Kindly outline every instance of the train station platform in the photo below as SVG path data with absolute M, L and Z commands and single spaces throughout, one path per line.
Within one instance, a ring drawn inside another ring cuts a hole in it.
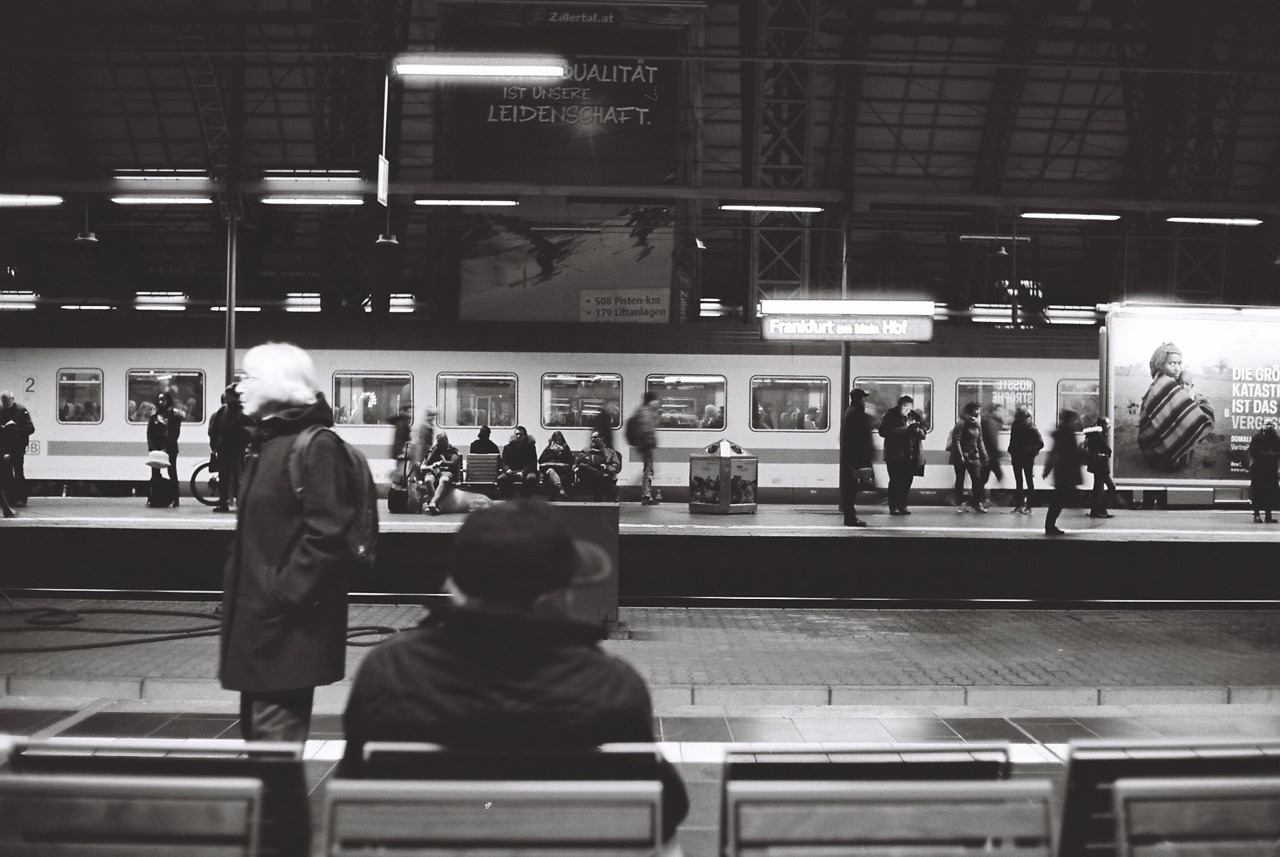
M 1280 525 L 1254 524 L 1248 510 L 1119 510 L 1111 520 L 1090 519 L 1081 508 L 1065 510 L 1059 522 L 1066 536 L 1045 536 L 1043 509 L 1027 516 L 996 505 L 988 514 L 960 513 L 953 506 L 917 506 L 911 516 L 890 516 L 883 503 L 859 506 L 867 528 L 847 528 L 835 507 L 819 505 L 761 505 L 757 514 L 722 516 L 692 515 L 686 504 L 619 504 L 618 553 L 622 604 L 688 603 L 691 598 L 802 604 L 811 601 L 945 603 L 993 600 L 1051 604 L 1186 600 L 1221 603 L 1275 601 L 1280 575 L 1272 558 L 1280 541 Z M 6 568 L 5 585 L 20 589 L 208 593 L 220 589 L 222 559 L 235 522 L 189 500 L 177 509 L 147 509 L 140 498 L 33 498 L 17 519 L 0 521 L 11 554 L 22 559 Z M 378 567 L 362 584 L 367 593 L 395 598 L 439 591 L 449 542 L 463 516 L 393 515 L 383 512 Z
M 819 750 L 831 744 L 1008 741 L 1015 776 L 1048 776 L 1061 788 L 1066 741 L 1095 737 L 1117 739 L 1280 739 L 1280 611 L 1266 609 L 1086 610 L 935 609 L 621 608 L 628 635 L 602 642 L 604 649 L 634 665 L 651 687 L 656 735 L 688 783 L 692 806 L 678 837 L 686 857 L 712 857 L 720 815 L 720 761 L 730 742 L 803 743 Z M 0 603 L 0 734 L 108 738 L 158 737 L 194 739 L 238 736 L 237 697 L 216 684 L 217 620 L 211 602 L 140 601 L 21 598 Z M 343 752 L 341 720 L 349 681 L 319 690 L 305 771 L 315 801 Z M 351 607 L 350 625 L 365 632 L 353 642 L 372 643 L 421 619 L 423 608 L 407 604 L 364 604 Z M 35 608 L 55 608 L 80 615 L 77 624 L 30 624 Z M 367 647 L 349 648 L 347 675 L 353 675 Z

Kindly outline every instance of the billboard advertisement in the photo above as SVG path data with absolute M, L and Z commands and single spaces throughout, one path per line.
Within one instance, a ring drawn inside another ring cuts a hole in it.
M 1251 440 L 1280 409 L 1280 313 L 1273 310 L 1243 308 L 1121 307 L 1112 310 L 1107 319 L 1107 374 L 1114 432 L 1114 478 L 1180 484 L 1240 482 L 1248 479 L 1247 451 Z

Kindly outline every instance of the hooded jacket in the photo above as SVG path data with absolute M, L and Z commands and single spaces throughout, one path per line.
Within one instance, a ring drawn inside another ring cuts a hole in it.
M 357 777 L 362 773 L 363 744 L 370 741 L 418 741 L 457 747 L 587 748 L 610 742 L 654 742 L 651 703 L 645 682 L 630 665 L 599 650 L 599 628 L 535 615 L 516 609 L 501 611 L 449 605 L 433 609 L 416 630 L 404 632 L 374 648 L 361 664 L 353 683 L 344 717 L 346 751 L 338 776 Z M 677 772 L 664 764 L 664 834 L 669 837 L 688 810 L 688 797 Z
M 289 409 L 263 419 L 253 434 L 242 477 L 237 526 L 224 571 L 219 677 L 225 689 L 255 692 L 298 690 L 331 683 L 344 678 L 348 595 L 353 563 L 344 535 L 354 521 L 344 451 L 333 433 L 320 431 L 310 443 L 301 474 L 302 499 L 294 496 L 287 464 L 297 435 L 309 425 L 333 426 L 332 410 L 321 396 L 314 405 Z

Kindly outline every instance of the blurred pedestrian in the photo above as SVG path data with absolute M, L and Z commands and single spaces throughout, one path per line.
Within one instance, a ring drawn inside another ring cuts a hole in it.
M 657 431 L 659 416 L 661 412 L 661 399 L 655 391 L 645 391 L 642 404 L 629 416 L 626 426 L 626 438 L 628 443 L 637 450 L 642 462 L 641 501 L 642 505 L 657 505 L 662 501 L 661 491 L 654 487 L 654 454 L 658 444 Z
M 997 484 L 1003 482 L 1003 467 L 1000 459 L 999 446 L 999 436 L 1005 426 L 1006 411 L 1002 404 L 994 403 L 981 418 L 981 426 L 983 442 L 987 455 L 987 459 L 980 472 L 985 497 L 982 506 L 989 510 L 991 493 L 987 488 L 991 475 L 995 475 Z
M 1055 525 L 1062 510 L 1071 503 L 1076 489 L 1082 483 L 1080 453 L 1076 437 L 1076 427 L 1079 422 L 1079 415 L 1070 410 L 1062 410 L 1052 436 L 1054 444 L 1047 458 L 1043 478 L 1053 477 L 1054 485 L 1048 505 L 1045 523 L 1046 535 L 1061 535 L 1065 532 Z

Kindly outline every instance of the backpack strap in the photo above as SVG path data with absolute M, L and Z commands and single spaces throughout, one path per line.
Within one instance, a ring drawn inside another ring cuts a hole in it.
M 292 493 L 297 500 L 301 502 L 304 491 L 302 476 L 311 443 L 321 431 L 332 431 L 324 426 L 311 425 L 303 429 L 295 438 L 286 463 L 286 468 Z

